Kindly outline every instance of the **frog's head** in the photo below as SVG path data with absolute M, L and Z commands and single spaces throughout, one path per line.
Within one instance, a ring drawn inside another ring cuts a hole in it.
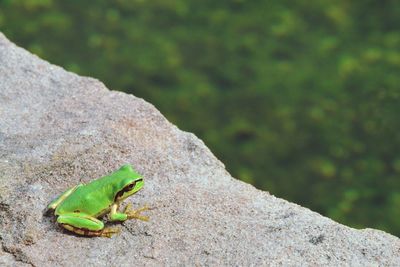
M 134 179 L 124 179 L 122 184 L 124 184 L 118 192 L 116 193 L 115 198 L 115 202 L 119 202 L 134 194 L 142 188 L 144 184 L 143 178 L 139 177 L 138 177 Z
M 126 165 L 120 168 L 120 171 L 125 175 L 121 175 L 121 176 L 118 183 L 118 188 L 116 191 L 115 198 L 115 202 L 119 202 L 134 194 L 142 188 L 144 184 L 143 178 L 137 173 L 136 173 L 130 165 Z

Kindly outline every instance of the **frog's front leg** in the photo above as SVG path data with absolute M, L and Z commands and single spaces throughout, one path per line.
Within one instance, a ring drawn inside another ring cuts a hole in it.
M 150 209 L 146 206 L 136 210 L 132 210 L 131 208 L 131 204 L 129 203 L 125 208 L 123 213 L 119 212 L 118 211 L 118 207 L 119 205 L 115 203 L 111 206 L 110 217 L 111 221 L 124 221 L 128 219 L 139 219 L 144 221 L 148 221 L 150 217 L 140 215 L 141 212 Z
M 80 235 L 89 236 L 97 236 L 110 237 L 114 234 L 119 232 L 119 229 L 113 228 L 104 228 L 104 223 L 96 218 L 82 213 L 66 213 L 58 216 L 57 221 L 61 226 L 68 230 Z

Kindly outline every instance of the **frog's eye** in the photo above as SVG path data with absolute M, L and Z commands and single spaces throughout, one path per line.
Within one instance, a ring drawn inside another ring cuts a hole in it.
M 129 184 L 122 189 L 121 191 L 123 192 L 127 192 L 133 189 L 136 185 L 137 181 L 132 182 L 131 184 Z
M 133 187 L 134 189 L 134 187 L 136 183 L 135 181 L 134 183 L 127 185 L 129 186 L 124 187 L 122 191 L 125 192 L 130 191 Z
M 115 199 L 116 200 L 118 200 L 120 198 L 124 195 L 124 193 L 128 192 L 135 188 L 137 182 L 143 181 L 141 180 L 143 179 L 139 179 L 135 181 L 130 184 L 129 184 L 126 186 L 120 191 L 116 194 Z

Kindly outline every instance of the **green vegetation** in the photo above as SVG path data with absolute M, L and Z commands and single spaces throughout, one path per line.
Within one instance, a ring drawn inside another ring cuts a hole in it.
M 11 40 L 50 61 L 78 73 L 99 78 L 110 88 L 128 92 L 152 102 L 171 120 L 183 129 L 193 132 L 200 136 L 224 163 L 234 176 L 251 183 L 276 195 L 298 203 L 351 226 L 379 228 L 400 236 L 400 121 L 397 117 L 400 111 L 400 4 L 393 0 L 372 1 L 368 0 L 250 1 L 236 0 L 204 1 L 174 0 L 56 1 L 48 0 L 4 1 L 0 2 L 0 28 Z

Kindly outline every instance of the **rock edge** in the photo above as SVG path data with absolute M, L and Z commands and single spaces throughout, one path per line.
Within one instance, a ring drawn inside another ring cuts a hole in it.
M 344 226 L 307 209 L 278 198 L 232 178 L 200 139 L 189 133 L 183 132 L 167 121 L 155 107 L 141 99 L 120 92 L 110 91 L 100 82 L 92 78 L 82 77 L 50 64 L 11 43 L 0 32 L 0 265 L 10 266 L 95 265 L 99 266 L 118 265 L 124 266 L 149 265 L 231 265 L 336 266 L 340 265 L 363 266 L 400 266 L 400 239 L 384 232 L 370 229 L 358 230 Z M 151 218 L 151 222 L 129 221 L 121 225 L 121 234 L 110 238 L 84 238 L 64 232 L 55 223 L 53 218 L 43 217 L 42 210 L 57 194 L 78 183 L 87 182 L 110 172 L 125 163 L 131 163 L 146 179 L 145 189 L 127 201 L 138 207 L 147 203 L 154 208 L 148 214 Z

